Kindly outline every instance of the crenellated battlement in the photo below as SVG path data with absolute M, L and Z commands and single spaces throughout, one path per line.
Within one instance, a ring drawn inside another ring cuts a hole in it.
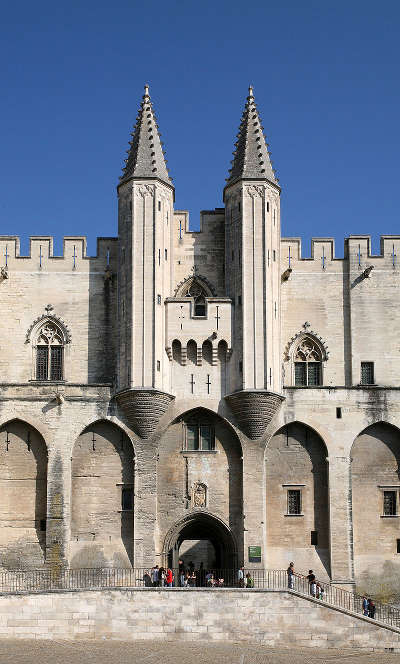
M 99 270 L 104 270 L 108 267 L 117 270 L 118 252 L 118 238 L 112 237 L 97 237 L 97 251 L 96 256 L 87 256 L 87 240 L 85 236 L 69 236 L 63 238 L 63 251 L 61 256 L 54 255 L 54 241 L 52 236 L 34 236 L 30 237 L 29 255 L 25 256 L 20 254 L 20 238 L 16 236 L 9 236 L 1 235 L 0 240 L 0 266 L 9 270 L 55 272 L 75 270 L 81 272 L 92 271 L 94 267 Z
M 371 254 L 371 235 L 350 235 L 344 242 L 344 258 L 338 258 L 335 254 L 335 238 L 311 238 L 311 257 L 302 257 L 301 238 L 281 238 L 281 262 L 283 269 L 293 268 L 297 262 L 304 265 L 312 263 L 323 269 L 327 269 L 334 264 L 350 262 L 351 266 L 357 266 L 364 269 L 373 261 L 382 267 L 390 266 L 396 269 L 400 264 L 398 260 L 400 256 L 400 235 L 381 235 L 380 240 L 380 254 Z

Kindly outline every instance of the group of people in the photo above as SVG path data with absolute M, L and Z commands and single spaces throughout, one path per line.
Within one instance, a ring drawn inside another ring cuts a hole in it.
M 201 587 L 205 586 L 212 587 L 222 587 L 224 584 L 224 579 L 219 576 L 212 570 L 206 571 L 201 563 L 199 569 L 195 569 L 193 562 L 190 562 L 186 569 L 183 561 L 179 559 L 177 574 L 177 579 L 170 567 L 165 568 L 155 565 L 150 572 L 146 571 L 143 577 L 144 585 L 148 587 L 171 587 L 175 586 L 184 587 Z
M 144 585 L 147 587 L 172 587 L 174 584 L 174 576 L 173 571 L 169 568 L 160 567 L 156 564 L 151 570 L 151 572 L 146 571 L 143 576 Z
M 375 618 L 376 608 L 374 601 L 370 598 L 363 596 L 362 601 L 362 607 L 363 615 L 369 617 L 373 619 Z
M 144 585 L 147 587 L 171 587 L 175 586 L 182 587 L 209 587 L 216 588 L 225 586 L 225 579 L 216 570 L 206 570 L 201 562 L 198 569 L 196 569 L 192 560 L 186 568 L 184 561 L 180 559 L 178 563 L 178 568 L 175 575 L 173 571 L 170 567 L 165 568 L 156 565 L 149 571 L 145 571 L 143 578 Z M 231 579 L 227 585 L 236 585 L 242 588 L 254 588 L 254 580 L 250 572 L 245 573 L 244 566 L 238 569 L 236 582 Z
M 321 583 L 317 580 L 313 570 L 309 570 L 308 574 L 305 578 L 307 579 L 309 586 L 309 592 L 311 596 L 317 599 L 322 600 L 324 599 L 325 590 Z M 295 576 L 294 563 L 291 561 L 287 570 L 288 584 L 288 588 L 293 590 L 295 586 L 294 587 Z
M 313 570 L 309 570 L 308 574 L 305 578 L 307 579 L 309 586 L 309 592 L 311 596 L 322 601 L 324 599 L 325 591 L 321 583 L 317 580 Z M 374 601 L 366 596 L 363 596 L 362 601 L 362 609 L 363 615 L 375 619 L 376 607 Z M 287 567 L 288 588 L 293 590 L 295 587 L 294 583 L 295 577 L 294 563 L 290 562 L 288 569 Z

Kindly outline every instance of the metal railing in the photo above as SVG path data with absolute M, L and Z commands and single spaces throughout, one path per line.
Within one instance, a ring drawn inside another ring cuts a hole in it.
M 148 568 L 95 568 L 75 569 L 51 568 L 42 570 L 0 571 L 0 593 L 56 591 L 61 590 L 71 590 L 156 587 L 161 588 L 175 587 L 194 588 L 205 587 L 211 590 L 223 587 L 230 588 L 277 590 L 292 590 L 306 596 L 310 596 L 322 603 L 363 615 L 363 597 L 327 583 L 319 584 L 322 591 L 315 592 L 315 587 L 311 585 L 306 577 L 295 574 L 290 582 L 286 570 L 244 569 L 243 580 L 237 570 L 228 569 L 204 570 L 188 570 L 183 574 L 173 569 L 173 580 L 170 587 L 165 577 L 159 573 L 158 578 L 154 578 L 154 572 Z M 400 608 L 376 601 L 374 619 L 400 629 Z

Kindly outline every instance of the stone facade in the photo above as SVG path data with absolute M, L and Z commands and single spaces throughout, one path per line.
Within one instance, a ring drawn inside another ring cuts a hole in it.
M 399 490 L 400 358 L 398 345 L 400 236 L 382 236 L 380 256 L 373 256 L 367 236 L 350 236 L 345 242 L 344 258 L 336 258 L 332 238 L 313 239 L 311 258 L 302 258 L 300 240 L 280 236 L 280 187 L 274 173 L 251 88 L 247 97 L 231 171 L 224 190 L 224 208 L 202 212 L 199 232 L 190 231 L 188 212 L 174 209 L 174 189 L 167 170 L 152 103 L 146 88 L 132 137 L 128 159 L 118 189 L 119 213 L 118 238 L 99 238 L 97 256 L 87 257 L 84 237 L 65 238 L 63 256 L 54 256 L 52 237 L 32 237 L 29 256 L 20 256 L 18 238 L 1 236 L 0 325 L 0 563 L 4 568 L 52 566 L 145 566 L 177 563 L 179 555 L 203 556 L 222 568 L 251 563 L 254 567 L 283 568 L 293 559 L 299 572 L 312 567 L 320 578 L 347 587 L 379 588 L 382 582 L 394 586 L 400 570 Z
M 262 643 L 271 647 L 355 649 L 380 652 L 400 652 L 400 630 L 351 612 L 333 608 L 318 601 L 299 596 L 292 592 L 255 590 L 201 589 L 194 590 L 176 589 L 135 589 L 44 593 L 0 596 L 0 634 L 2 639 L 58 639 L 69 640 L 114 639 L 126 641 L 213 641 Z

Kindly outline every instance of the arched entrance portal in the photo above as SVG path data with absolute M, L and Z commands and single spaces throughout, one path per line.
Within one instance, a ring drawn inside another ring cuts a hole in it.
M 237 569 L 237 550 L 233 535 L 229 528 L 219 519 L 207 513 L 196 513 L 187 517 L 172 528 L 166 537 L 164 551 L 165 563 L 176 570 L 180 557 L 184 562 L 186 567 L 193 563 L 195 568 L 214 569 Z

